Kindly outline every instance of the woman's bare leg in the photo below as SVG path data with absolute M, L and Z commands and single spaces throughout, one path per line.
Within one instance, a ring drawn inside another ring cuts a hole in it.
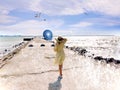
M 62 66 L 64 65 L 59 65 L 59 71 L 61 77 L 62 75 Z

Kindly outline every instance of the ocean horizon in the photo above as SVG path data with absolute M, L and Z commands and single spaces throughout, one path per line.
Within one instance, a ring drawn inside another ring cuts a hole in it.
M 81 47 L 86 49 L 92 53 L 106 57 L 113 57 L 119 59 L 120 59 L 119 55 L 120 51 L 120 44 L 119 46 L 120 40 L 120 36 L 106 35 L 108 36 L 104 35 L 95 36 L 88 35 L 84 36 L 86 35 L 74 35 L 72 36 L 68 35 L 64 35 L 66 36 L 62 36 L 68 39 L 67 44 L 66 42 L 66 46 L 73 47 L 73 46 L 77 47 Z M 35 36 L 30 36 L 26 35 L 28 36 L 18 35 L 0 35 L 0 53 L 3 53 L 6 49 L 10 49 L 15 45 L 21 42 L 23 42 L 23 38 L 30 37 L 37 37 Z M 54 36 L 52 40 L 53 42 L 57 36 Z M 37 36 L 41 38 L 43 37 L 41 36 Z

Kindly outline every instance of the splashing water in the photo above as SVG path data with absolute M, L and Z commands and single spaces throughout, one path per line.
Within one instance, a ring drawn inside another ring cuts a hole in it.
M 70 71 L 72 75 L 70 76 L 74 79 L 73 82 L 76 86 L 75 90 L 120 90 L 120 85 L 119 87 L 120 79 L 120 68 L 116 68 L 116 66 L 118 67 L 119 65 L 112 64 L 108 64 L 104 62 L 96 61 L 93 59 L 87 57 L 83 59 L 83 57 L 79 56 L 71 56 L 71 58 L 74 57 L 74 60 L 72 60 L 70 66 L 76 67 L 77 66 L 79 68 L 74 68 L 71 70 Z M 120 58 L 116 56 L 120 54 L 119 42 L 119 37 L 115 38 L 117 37 L 111 36 L 113 37 L 108 37 L 100 38 L 102 37 L 96 38 L 91 38 L 91 40 L 90 39 L 90 37 L 87 38 L 89 39 L 77 37 L 77 39 L 69 38 L 72 40 L 67 43 L 67 44 L 72 46 L 79 46 L 83 47 L 87 46 L 87 50 L 90 50 L 91 46 L 95 45 L 91 48 L 94 50 L 91 50 L 91 52 L 97 54 L 95 55 L 100 55 L 106 57 L 113 57 L 119 59 L 120 59 Z M 103 47 L 103 49 L 100 49 L 99 51 L 99 47 Z M 73 63 L 73 61 L 78 61 L 75 63 Z M 90 40 L 91 41 L 90 43 L 90 45 L 88 41 Z M 96 43 L 94 44 L 93 45 L 91 43 Z M 106 48 L 109 47 L 108 49 Z M 99 42 L 99 46 L 98 44 Z M 114 53 L 115 52 L 117 53 Z
M 97 62 L 94 60 L 87 58 L 83 59 L 82 57 L 75 57 L 74 62 L 75 60 L 78 62 L 74 63 L 76 62 L 73 63 L 73 61 L 69 62 L 69 66 L 73 66 L 73 70 L 72 68 L 69 73 L 71 74 L 71 78 L 73 79 L 72 82 L 76 86 L 75 90 L 120 90 L 119 84 L 120 82 L 120 68 L 117 69 L 113 66 L 109 64 L 98 62 Z M 73 57 L 75 56 L 70 56 Z
M 89 51 L 94 54 L 98 56 L 108 57 L 112 57 L 116 59 L 120 59 L 119 55 L 120 53 L 120 43 L 119 45 L 120 41 L 120 37 L 118 36 L 74 36 L 72 37 L 67 37 L 68 39 L 68 41 L 66 45 L 71 46 L 82 47 L 87 49 L 87 51 Z

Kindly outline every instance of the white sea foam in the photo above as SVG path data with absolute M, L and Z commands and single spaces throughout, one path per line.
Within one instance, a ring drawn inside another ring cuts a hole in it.
M 67 41 L 66 45 L 73 47 L 71 46 L 76 46 L 85 48 L 86 49 L 92 53 L 99 56 L 108 57 L 112 57 L 118 59 L 120 59 L 120 55 L 119 57 L 120 51 L 120 43 L 119 45 L 120 41 L 120 37 L 118 36 L 74 36 L 68 37 L 69 36 L 65 37 L 69 40 Z
M 120 70 L 119 65 L 112 64 L 108 64 L 104 62 L 102 64 L 99 60 L 97 63 L 94 59 L 88 58 L 82 58 L 78 56 L 71 56 L 70 55 L 71 59 L 75 59 L 66 66 L 71 66 L 76 67 L 76 64 L 78 68 L 74 68 L 68 73 L 72 73 L 71 78 L 75 78 L 72 83 L 75 84 L 76 87 L 75 90 L 118 90 L 120 89 L 119 85 L 120 81 Z M 65 37 L 68 38 L 68 41 L 66 45 L 71 46 L 76 46 L 85 48 L 90 51 L 90 52 L 95 54 L 96 56 L 100 56 L 98 55 L 105 57 L 112 57 L 116 59 L 120 60 L 120 55 L 119 57 L 120 51 L 120 44 L 119 46 L 120 41 L 120 37 L 114 36 L 81 36 L 78 36 L 74 37 Z M 77 61 L 77 63 L 73 63 L 73 61 Z M 70 61 L 69 59 L 68 61 Z

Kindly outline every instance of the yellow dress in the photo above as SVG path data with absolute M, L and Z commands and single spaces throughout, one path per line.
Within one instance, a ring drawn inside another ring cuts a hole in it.
M 64 43 L 65 45 L 66 40 L 61 43 L 59 45 L 57 42 L 54 48 L 55 53 L 56 52 L 55 64 L 62 65 L 65 58 L 65 54 L 63 49 L 64 47 Z

